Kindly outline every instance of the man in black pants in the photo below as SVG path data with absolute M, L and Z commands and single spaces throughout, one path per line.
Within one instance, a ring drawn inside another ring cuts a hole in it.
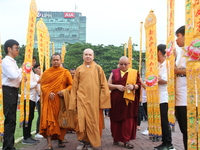
M 169 125 L 168 116 L 168 99 L 167 82 L 167 72 L 165 56 L 166 50 L 165 52 L 166 46 L 167 45 L 161 44 L 157 46 L 158 54 L 159 70 L 158 79 L 158 83 L 159 95 L 158 95 L 160 99 L 160 113 L 161 119 L 162 137 L 162 144 L 156 147 L 153 148 L 156 150 L 175 150 L 172 144 L 172 140 L 171 129 Z
M 18 89 L 20 85 L 21 79 L 22 70 L 21 68 L 19 69 L 14 59 L 19 53 L 19 44 L 16 40 L 10 39 L 5 42 L 4 46 L 4 50 L 6 54 L 6 56 L 2 61 L 2 82 L 3 88 L 2 86 L 3 94 L 3 100 L 4 114 L 5 118 L 4 125 L 3 150 L 16 150 L 14 146 L 14 136 L 16 124 L 16 114 L 18 98 Z

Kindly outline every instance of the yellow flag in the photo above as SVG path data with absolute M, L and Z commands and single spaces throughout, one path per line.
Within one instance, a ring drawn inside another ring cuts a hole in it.
M 147 87 L 146 87 L 148 110 L 148 119 L 149 135 L 156 136 L 161 136 L 161 129 L 160 110 L 160 104 L 158 86 L 158 67 L 157 52 L 156 25 L 156 17 L 152 10 L 150 12 L 145 21 L 146 42 L 146 81 Z
M 20 108 L 20 127 L 22 127 L 24 120 L 24 99 L 27 99 L 26 100 L 26 115 L 25 122 L 26 126 L 28 124 L 29 116 L 29 106 L 30 88 L 30 74 L 32 63 L 33 51 L 34 43 L 34 39 L 35 27 L 37 12 L 37 6 L 35 2 L 35 0 L 31 0 L 30 7 L 29 18 L 28 23 L 28 27 L 26 43 L 25 54 L 25 58 L 23 66 L 22 80 L 21 87 L 21 91 Z M 24 94 L 24 91 L 26 91 L 26 98 L 25 98 Z M 26 79 L 26 84 L 25 82 Z
M 175 112 L 174 108 L 175 106 L 175 87 L 174 80 L 175 82 L 174 69 L 175 64 L 174 49 L 174 38 L 175 40 L 174 33 L 174 0 L 168 0 L 167 2 L 168 6 L 167 13 L 168 11 L 167 20 L 167 31 L 166 52 L 166 56 L 167 74 L 168 79 L 167 81 L 167 85 L 169 98 L 168 105 L 168 116 L 169 122 L 173 127 L 175 123 L 174 111 Z
M 62 56 L 62 63 L 64 63 L 64 60 L 66 52 L 66 47 L 65 42 L 62 47 L 61 58 Z
M 127 43 L 125 43 L 124 46 L 124 56 L 128 55 L 127 54 Z
M 187 121 L 188 141 L 188 150 L 195 150 L 200 149 L 200 118 L 200 20 L 200 1 L 198 0 L 192 1 L 194 0 L 186 0 L 185 11 L 186 15 L 185 34 L 185 55 L 187 58 L 186 68 L 187 86 Z
M 141 22 L 140 27 L 140 53 L 139 66 L 139 73 L 141 74 L 142 60 L 142 34 L 143 22 Z
M 129 37 L 128 44 L 128 53 L 129 63 L 130 63 L 129 67 L 132 68 L 132 41 L 131 37 Z
M 50 36 L 48 30 L 48 28 L 46 28 L 45 35 L 46 35 L 45 38 L 45 69 L 49 69 L 50 67 Z
M 3 99 L 2 84 L 2 56 L 1 43 L 1 39 L 0 41 L 0 141 L 2 141 L 3 134 L 4 130 L 4 120 L 3 105 Z

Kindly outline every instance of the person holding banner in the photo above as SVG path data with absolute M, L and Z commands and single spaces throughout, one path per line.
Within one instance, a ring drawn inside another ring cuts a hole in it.
M 174 71 L 176 75 L 176 86 L 175 105 L 175 112 L 176 118 L 179 124 L 179 127 L 183 135 L 183 141 L 185 150 L 187 150 L 187 142 L 188 138 L 187 129 L 187 88 L 186 69 L 186 57 L 183 57 L 184 53 L 184 52 L 182 49 L 180 58 L 176 62 L 175 70 Z M 185 26 L 181 26 L 176 32 L 177 39 L 176 40 L 178 46 L 180 47 L 184 47 L 184 45 L 185 37 L 184 39 L 185 33 Z
M 33 70 L 31 70 L 30 75 L 30 96 L 29 98 L 31 99 L 25 99 L 24 104 L 24 115 L 25 113 L 24 117 L 23 130 L 23 137 L 24 139 L 22 140 L 22 144 L 35 144 L 40 141 L 33 138 L 32 137 L 31 132 L 32 122 L 34 118 L 34 113 L 36 104 L 37 94 L 37 87 L 38 81 Z M 29 117 L 28 117 L 29 119 L 27 124 L 25 123 L 26 115 L 26 101 L 29 101 Z M 32 61 L 32 68 L 36 63 L 36 58 L 37 57 L 33 56 Z M 23 92 L 26 93 L 26 90 Z
M 160 98 L 160 111 L 161 119 L 162 137 L 162 144 L 156 147 L 153 148 L 156 150 L 166 150 L 164 149 L 171 150 L 175 150 L 172 144 L 172 140 L 171 129 L 169 125 L 168 114 L 168 99 L 167 82 L 167 74 L 166 59 L 165 55 L 166 51 L 165 52 L 166 46 L 165 44 L 159 44 L 157 47 L 157 52 L 159 65 L 158 82 L 159 95 L 158 95 Z
M 76 132 L 79 141 L 80 141 L 76 149 L 81 150 L 87 146 L 87 150 L 93 150 L 93 147 L 99 147 L 101 144 L 101 140 L 102 130 L 104 126 L 103 109 L 110 108 L 110 93 L 105 75 L 103 69 L 93 61 L 94 57 L 94 51 L 88 48 L 84 50 L 83 55 L 83 60 L 84 60 L 83 64 L 76 69 L 76 72 L 74 77 L 73 82 L 71 93 L 71 97 L 69 107 L 70 110 L 77 110 L 78 126 Z
M 6 41 L 4 45 L 4 49 L 6 54 L 6 56 L 2 61 L 2 80 L 3 100 L 3 104 L 5 120 L 4 121 L 4 132 L 3 141 L 4 139 L 3 146 L 2 150 L 17 150 L 14 146 L 14 136 L 16 124 L 16 114 L 18 99 L 18 91 L 20 84 L 22 76 L 22 69 L 18 67 L 15 60 L 14 59 L 19 53 L 20 48 L 19 47 L 19 43 L 15 40 L 11 39 Z
M 72 82 L 72 78 L 69 71 L 60 66 L 61 62 L 61 58 L 60 54 L 56 53 L 52 55 L 51 59 L 52 67 L 46 70 L 43 74 L 41 78 L 41 83 L 40 81 L 41 87 L 42 96 L 41 99 L 41 109 L 40 130 L 40 134 L 44 136 L 47 140 L 48 146 L 47 144 L 47 148 L 44 150 L 53 150 L 52 145 L 52 141 L 50 140 L 57 140 L 58 138 L 58 147 L 65 147 L 65 144 L 62 142 L 67 131 L 67 129 L 65 128 L 61 128 L 59 125 L 58 119 L 60 107 L 60 97 L 63 97 L 63 92 L 62 90 L 66 89 L 70 91 L 71 90 Z
M 131 149 L 135 147 L 130 142 L 130 140 L 136 139 L 136 132 L 138 116 L 138 112 L 140 96 L 140 91 L 141 83 L 139 74 L 137 70 L 129 68 L 130 63 L 128 57 L 124 56 L 122 56 L 119 60 L 119 68 L 117 69 L 112 70 L 112 71 L 108 80 L 109 89 L 111 90 L 111 107 L 110 111 L 111 131 L 113 139 L 113 145 L 120 145 L 119 142 L 124 142 L 123 146 L 128 149 Z

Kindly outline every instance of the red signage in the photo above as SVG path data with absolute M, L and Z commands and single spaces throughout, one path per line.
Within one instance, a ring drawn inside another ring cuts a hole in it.
M 64 12 L 64 18 L 75 18 L 75 13 L 71 12 Z

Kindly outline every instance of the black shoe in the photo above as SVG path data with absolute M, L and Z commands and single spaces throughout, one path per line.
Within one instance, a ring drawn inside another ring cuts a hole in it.
M 167 146 L 166 145 L 162 143 L 161 145 L 154 147 L 154 150 L 165 150 L 165 149 L 162 148 L 167 148 L 166 150 L 167 150 L 168 150 Z
M 167 145 L 169 144 L 165 145 L 168 147 L 168 150 L 175 150 L 174 146 L 171 144 Z
M 38 143 L 41 141 L 39 140 L 37 140 L 31 137 L 30 138 L 30 139 Z
M 22 144 L 34 144 L 38 143 L 30 138 L 26 138 L 28 139 L 24 139 L 22 142 Z

